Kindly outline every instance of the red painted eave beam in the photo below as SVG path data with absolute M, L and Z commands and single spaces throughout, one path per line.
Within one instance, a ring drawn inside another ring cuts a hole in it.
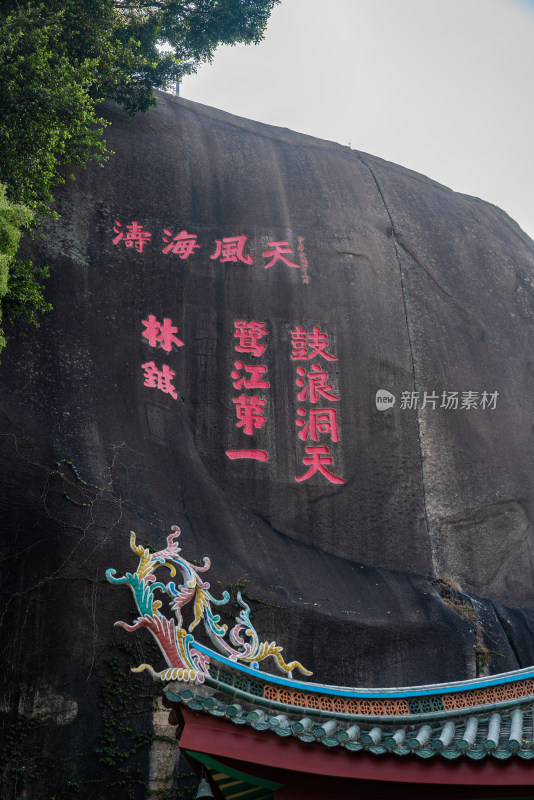
M 514 757 L 506 762 L 497 762 L 490 755 L 481 762 L 473 762 L 462 756 L 454 762 L 447 761 L 438 755 L 430 760 L 422 760 L 415 756 L 373 755 L 365 752 L 351 753 L 339 748 L 331 750 L 320 744 L 305 744 L 293 738 L 280 738 L 271 732 L 259 733 L 248 726 L 238 727 L 230 722 L 180 706 L 184 722 L 184 728 L 180 738 L 180 747 L 222 758 L 233 759 L 263 766 L 295 772 L 353 779 L 426 784 L 492 786 L 532 786 L 534 782 L 534 764 L 530 761 L 524 761 Z

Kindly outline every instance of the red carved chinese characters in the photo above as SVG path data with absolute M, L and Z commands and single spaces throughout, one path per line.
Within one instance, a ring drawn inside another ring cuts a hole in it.
M 268 460 L 268 452 L 261 450 L 257 450 L 244 449 L 240 450 L 227 450 L 226 453 L 227 456 L 230 460 L 247 459 L 262 461 L 263 462 Z
M 345 480 L 336 476 L 326 468 L 326 465 L 331 465 L 334 461 L 329 455 L 329 448 L 326 446 L 308 446 L 305 448 L 309 456 L 303 458 L 304 465 L 310 465 L 310 469 L 304 475 L 295 477 L 296 482 L 301 482 L 307 480 L 318 472 L 323 475 L 326 479 L 335 484 L 344 484 Z
M 261 380 L 261 376 L 267 372 L 267 367 L 259 365 L 244 365 L 242 361 L 238 361 L 234 363 L 236 369 L 231 373 L 231 377 L 239 380 L 234 380 L 233 383 L 234 388 L 239 389 L 244 388 L 249 389 L 266 388 L 270 388 L 270 383 L 266 381 Z M 240 372 L 243 368 L 251 375 L 250 379 L 242 376 Z
M 262 428 L 265 422 L 265 418 L 262 413 L 266 401 L 258 398 L 257 396 L 248 397 L 242 393 L 238 398 L 234 398 L 232 402 L 236 404 L 236 410 L 238 421 L 235 425 L 239 428 L 242 427 L 245 434 L 252 435 L 255 428 Z
M 264 426 L 266 420 L 265 413 L 266 400 L 255 395 L 242 394 L 233 398 L 237 418 L 236 427 L 241 429 L 244 434 L 251 436 Z M 236 352 L 243 353 L 256 358 L 263 355 L 266 349 L 266 345 L 258 341 L 268 335 L 265 323 L 256 321 L 239 320 L 234 323 L 234 337 L 239 342 L 233 346 Z M 270 389 L 270 383 L 265 378 L 267 371 L 267 366 L 260 364 L 252 364 L 239 360 L 234 362 L 234 368 L 231 372 L 232 384 L 235 389 L 242 390 Z M 268 460 L 268 453 L 264 450 L 255 450 L 247 448 L 232 450 L 227 450 L 226 455 L 230 460 L 245 459 L 256 460 L 264 462 Z
M 182 230 L 177 236 L 173 237 L 170 230 L 164 229 L 164 234 L 163 241 L 168 243 L 166 247 L 162 248 L 162 253 L 167 254 L 172 253 L 178 255 L 180 259 L 185 260 L 192 254 L 195 249 L 200 248 L 200 246 L 197 242 L 197 235 L 189 234 L 186 230 Z
M 151 233 L 143 230 L 143 226 L 134 221 L 126 226 L 126 231 L 121 231 L 122 223 L 116 220 L 114 230 L 117 235 L 112 242 L 115 246 L 122 240 L 127 248 L 134 247 L 138 252 L 142 253 L 144 248 L 150 241 L 152 237 Z
M 298 435 L 300 439 L 305 441 L 309 438 L 315 442 L 319 441 L 319 434 L 325 434 L 329 435 L 332 442 L 338 442 L 339 438 L 337 426 L 337 410 L 332 408 L 309 409 L 309 421 L 307 422 L 303 419 L 296 419 L 296 426 L 303 426 Z M 301 417 L 305 417 L 307 412 L 305 408 L 299 408 L 296 413 Z
M 297 373 L 300 377 L 296 379 L 297 386 L 304 387 L 298 394 L 298 400 L 303 401 L 308 400 L 312 403 L 316 403 L 322 398 L 332 401 L 339 401 L 339 397 L 334 395 L 329 391 L 333 388 L 331 384 L 327 384 L 328 376 L 327 372 L 321 370 L 321 368 L 317 363 L 311 366 L 311 372 L 306 374 L 306 370 L 302 367 L 297 367 Z
M 247 265 L 252 265 L 254 262 L 251 256 L 244 254 L 244 247 L 247 240 L 247 236 L 239 236 L 235 237 L 227 237 L 220 240 L 216 240 L 216 250 L 214 254 L 209 257 L 213 260 L 220 258 L 221 263 L 228 262 L 236 262 L 240 261 Z
M 172 325 L 172 320 L 169 318 L 164 318 L 161 324 L 154 315 L 148 315 L 148 319 L 142 321 L 145 329 L 141 335 L 147 339 L 150 346 L 155 348 L 159 344 L 162 349 L 170 353 L 173 343 L 177 347 L 181 347 L 185 344 L 173 334 L 178 333 L 178 328 Z
M 298 436 L 301 441 L 323 442 L 326 437 L 331 443 L 336 444 L 340 441 L 338 426 L 338 408 L 330 407 L 297 408 L 298 417 L 295 422 L 299 429 Z M 315 405 L 323 401 L 338 402 L 340 398 L 333 393 L 333 385 L 329 381 L 328 371 L 315 362 L 308 371 L 302 366 L 297 367 L 296 383 L 299 390 L 296 396 L 300 402 Z M 311 360 L 319 356 L 328 362 L 339 360 L 326 350 L 328 343 L 328 336 L 315 325 L 310 332 L 299 325 L 291 331 L 292 343 L 291 360 Z M 333 458 L 327 444 L 305 446 L 306 455 L 302 458 L 302 463 L 310 468 L 302 475 L 295 476 L 295 481 L 299 483 L 306 481 L 318 474 L 333 484 L 344 484 L 345 480 L 327 468 L 333 464 Z
M 149 346 L 154 348 L 159 346 L 169 353 L 175 345 L 176 349 L 185 345 L 175 334 L 179 331 L 177 327 L 172 325 L 172 319 L 164 317 L 163 322 L 159 322 L 154 314 L 149 314 L 147 319 L 142 321 L 144 328 L 142 336 L 147 342 Z M 153 360 L 140 365 L 145 372 L 144 379 L 144 386 L 155 389 L 169 395 L 176 400 L 178 396 L 177 391 L 172 381 L 176 373 L 165 363 L 160 370 Z
M 303 236 L 297 236 L 298 243 L 296 253 L 299 262 L 292 260 L 296 254 L 288 240 L 268 241 L 268 248 L 261 253 L 265 261 L 264 266 L 265 270 L 280 263 L 291 268 L 300 269 L 303 283 L 308 284 L 308 260 L 305 252 Z M 224 264 L 243 264 L 251 267 L 255 262 L 253 257 L 248 251 L 248 235 L 224 236 L 212 241 L 213 251 L 209 258 Z M 191 233 L 184 229 L 177 234 L 167 226 L 163 228 L 162 238 L 164 245 L 160 251 L 165 255 L 176 255 L 182 260 L 187 260 L 197 250 L 202 248 L 196 233 Z M 141 254 L 152 239 L 152 233 L 144 229 L 143 225 L 137 221 L 133 221 L 124 227 L 121 221 L 115 219 L 113 244 L 117 245 L 122 241 L 127 248 L 133 248 Z
M 299 268 L 300 270 L 301 265 L 291 261 L 285 257 L 286 254 L 293 253 L 293 249 L 289 245 L 289 241 L 271 241 L 267 244 L 274 249 L 268 250 L 262 253 L 263 257 L 268 258 L 272 258 L 270 262 L 264 265 L 266 269 L 271 267 L 277 263 L 280 260 L 289 267 Z
M 314 326 L 311 333 L 299 326 L 297 326 L 295 330 L 291 331 L 293 350 L 291 358 L 294 360 L 311 360 L 319 355 L 328 361 L 337 361 L 338 359 L 326 351 L 328 340 L 327 334 L 321 332 L 319 326 Z
M 237 321 L 233 323 L 235 328 L 234 338 L 239 339 L 239 345 L 234 347 L 236 351 L 242 353 L 249 353 L 255 356 L 260 356 L 266 351 L 266 345 L 262 344 L 258 344 L 258 340 L 267 335 L 264 323 L 253 321 Z
M 302 279 L 305 284 L 309 283 L 308 271 L 307 270 L 308 266 L 308 262 L 304 247 L 304 240 L 302 236 L 298 236 L 298 242 L 299 258 L 301 265 L 303 277 Z
M 164 393 L 168 394 L 175 399 L 177 399 L 177 393 L 175 388 L 172 383 L 172 379 L 175 375 L 174 371 L 170 369 L 168 365 L 163 365 L 162 370 L 158 369 L 153 361 L 141 365 L 145 372 L 145 376 L 144 385 L 150 388 L 156 388 Z

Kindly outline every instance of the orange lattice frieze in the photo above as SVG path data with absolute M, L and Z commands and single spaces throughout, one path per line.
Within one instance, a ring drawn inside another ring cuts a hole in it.
M 286 704 L 292 704 L 292 694 L 293 694 L 290 690 L 284 689 L 278 689 L 278 696 L 279 702 Z
M 345 713 L 346 709 L 347 700 L 343 698 L 337 697 L 332 698 L 332 707 L 334 712 L 341 713 Z
M 457 695 L 453 694 L 442 695 L 442 700 L 445 710 L 453 710 L 458 708 L 457 701 Z
M 303 693 L 294 692 L 296 693 L 293 693 L 292 702 L 291 704 L 295 706 L 301 707 L 305 707 L 306 705 L 306 695 Z
M 358 713 L 376 716 L 385 716 L 408 715 L 410 712 L 407 701 L 402 699 L 385 699 L 381 700 L 376 699 L 372 700 L 362 700 L 358 701 Z
M 407 701 L 402 699 L 369 700 L 360 700 L 349 698 L 316 695 L 299 692 L 294 692 L 290 690 L 269 685 L 264 686 L 264 695 L 266 699 L 292 706 L 301 707 L 347 714 L 359 714 L 389 716 L 406 715 L 410 713 Z
M 526 680 L 505 684 L 500 684 L 479 689 L 462 692 L 443 695 L 441 699 L 446 710 L 460 709 L 497 702 L 501 702 L 527 696 L 534 694 L 534 679 L 524 679 Z
M 410 715 L 408 700 L 395 698 L 373 699 L 359 699 L 334 696 L 323 696 L 294 691 L 265 684 L 264 691 L 264 698 L 292 706 L 329 711 L 342 714 L 359 714 L 373 716 L 391 716 Z M 534 678 L 516 682 L 502 684 L 442 695 L 441 699 L 445 710 L 453 710 L 467 708 L 534 695 Z
M 522 680 L 518 688 L 520 691 L 520 696 L 526 696 L 534 694 L 534 679 L 527 679 L 523 681 Z
M 318 696 L 314 695 L 306 695 L 306 706 L 310 708 L 319 709 L 320 707 L 320 700 Z
M 383 701 L 384 710 L 382 713 L 386 715 L 401 715 L 410 714 L 409 709 L 408 702 L 403 699 L 399 700 L 387 700 Z
M 275 686 L 268 685 L 264 685 L 264 698 L 273 701 L 278 701 L 278 692 Z

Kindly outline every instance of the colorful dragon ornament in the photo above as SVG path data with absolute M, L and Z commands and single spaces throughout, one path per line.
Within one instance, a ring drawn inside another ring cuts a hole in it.
M 130 548 L 140 557 L 136 573 L 127 572 L 123 577 L 115 577 L 116 570 L 111 568 L 106 571 L 107 580 L 115 585 L 128 584 L 133 592 L 139 616 L 132 626 L 120 620 L 114 624 L 131 632 L 146 627 L 155 639 L 168 665 L 163 671 L 156 672 L 150 664 L 142 664 L 132 671 L 139 672 L 147 669 L 155 680 L 175 680 L 198 684 L 202 683 L 209 673 L 210 653 L 195 641 L 192 632 L 201 621 L 213 644 L 231 662 L 240 662 L 259 670 L 259 662 L 271 656 L 281 671 L 292 677 L 292 670 L 296 668 L 305 675 L 313 674 L 296 661 L 286 664 L 281 654 L 283 648 L 274 642 L 261 642 L 250 618 L 250 609 L 239 591 L 236 600 L 241 608 L 233 628 L 228 632 L 228 625 L 220 623 L 220 616 L 212 611 L 212 605 L 223 606 L 231 599 L 227 590 L 219 601 L 209 593 L 210 584 L 198 576 L 211 567 L 210 558 L 204 557 L 202 567 L 194 566 L 180 555 L 181 549 L 177 541 L 180 534 L 179 526 L 173 525 L 165 549 L 155 553 L 136 543 L 136 534 L 132 531 L 130 537 Z M 178 585 L 171 579 L 166 584 L 155 579 L 155 570 L 165 566 L 173 579 L 180 571 L 183 581 Z M 170 607 L 176 618 L 169 618 L 162 613 L 162 601 L 154 598 L 156 590 L 170 597 Z M 187 630 L 183 626 L 182 610 L 184 606 L 194 600 L 194 618 Z

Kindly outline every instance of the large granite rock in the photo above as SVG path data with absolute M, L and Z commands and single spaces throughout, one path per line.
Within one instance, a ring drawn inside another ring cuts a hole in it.
M 92 166 L 56 194 L 60 220 L 45 223 L 45 238 L 25 243 L 34 260 L 53 267 L 47 293 L 55 308 L 38 330 L 17 328 L 2 358 L 2 506 L 5 576 L 3 710 L 54 712 L 63 729 L 54 747 L 94 749 L 100 729 L 95 709 L 99 689 L 98 664 L 109 651 L 113 621 L 128 618 L 132 598 L 105 583 L 104 568 L 133 569 L 137 563 L 128 546 L 129 529 L 159 550 L 172 524 L 182 527 L 182 548 L 189 558 L 211 555 L 211 587 L 221 590 L 243 578 L 249 591 L 265 603 L 262 619 L 288 654 L 313 669 L 315 680 L 356 685 L 398 685 L 461 679 L 474 674 L 481 637 L 493 654 L 491 669 L 501 671 L 534 663 L 532 424 L 534 316 L 534 243 L 498 208 L 450 190 L 408 170 L 339 145 L 249 121 L 161 94 L 159 109 L 131 120 L 110 104 L 107 138 L 114 154 L 104 169 Z M 379 389 L 393 393 L 396 403 L 382 411 L 374 400 Z M 237 417 L 254 396 L 262 402 L 251 419 Z M 458 392 L 459 408 L 444 408 L 443 393 Z M 238 323 L 263 323 L 263 337 L 255 337 Z M 165 337 L 164 319 L 171 320 L 181 346 Z M 456 612 L 471 601 L 479 623 Z M 255 452 L 257 459 L 228 457 L 242 450 Z M 184 230 L 198 245 L 188 256 Z M 418 408 L 405 407 L 412 392 L 418 393 Z

